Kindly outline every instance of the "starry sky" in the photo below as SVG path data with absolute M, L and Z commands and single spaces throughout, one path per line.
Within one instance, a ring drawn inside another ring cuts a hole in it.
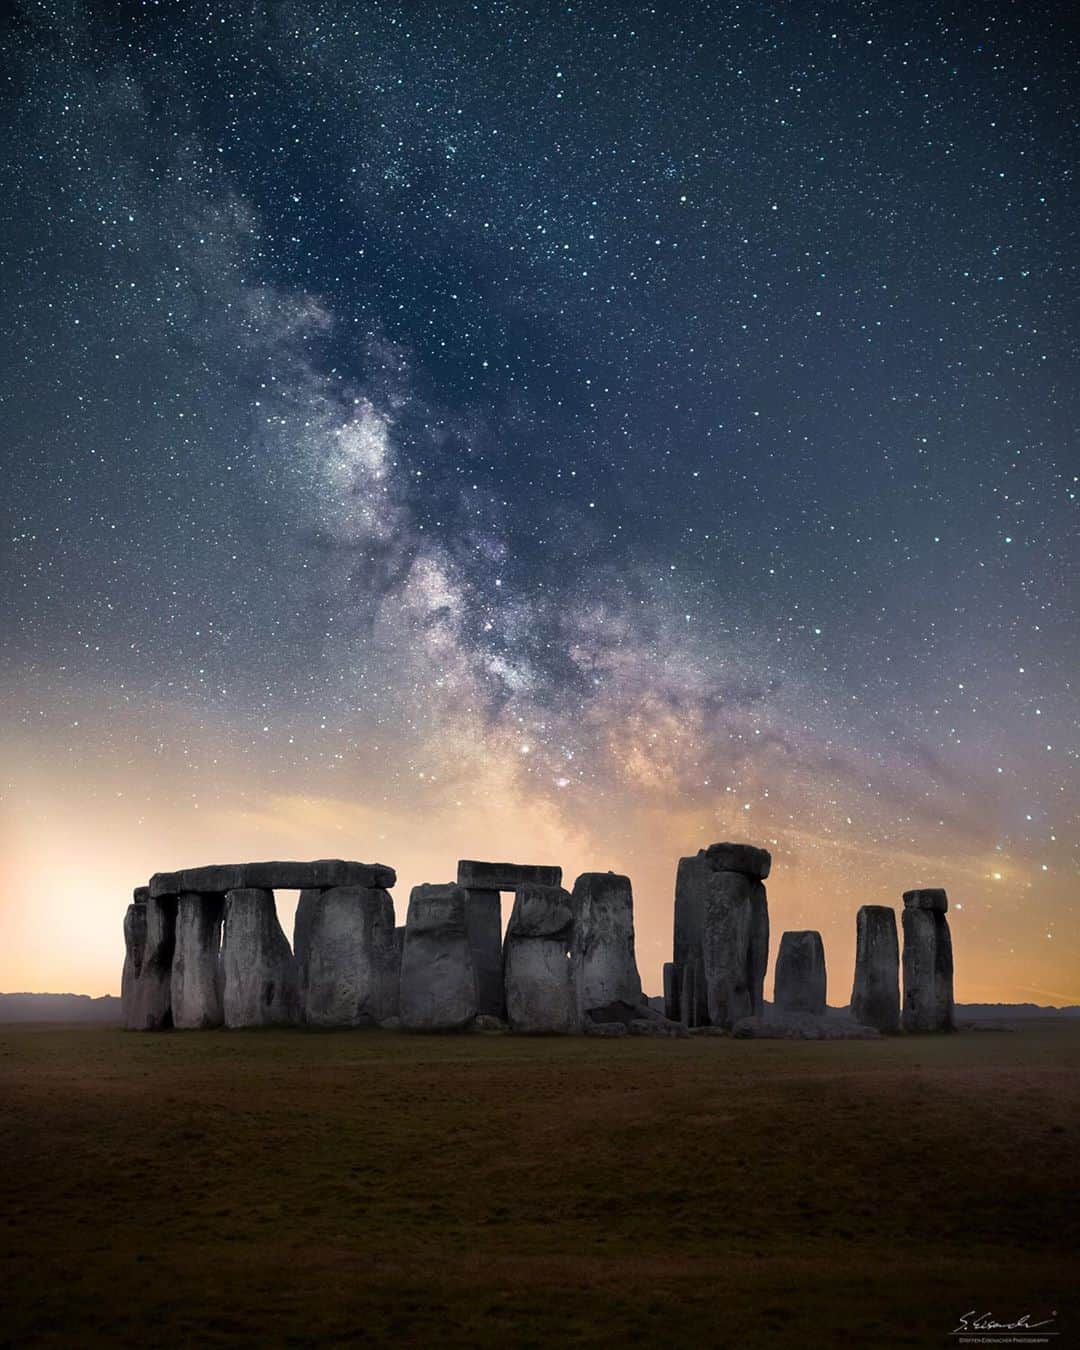
M 627 872 L 635 885 L 639 965 L 651 993 L 669 956 L 676 858 L 720 838 L 769 846 L 773 951 L 785 927 L 823 931 L 833 1004 L 849 996 L 856 908 L 925 884 L 948 887 L 960 999 L 1080 1002 L 1078 705 L 1077 54 L 1067 4 L 539 3 L 24 3 L 3 6 L 0 71 L 0 416 L 4 745 L 0 863 L 0 988 L 117 992 L 128 892 L 154 870 L 247 858 L 340 856 L 395 865 L 399 922 L 412 884 L 450 879 L 463 855 Z

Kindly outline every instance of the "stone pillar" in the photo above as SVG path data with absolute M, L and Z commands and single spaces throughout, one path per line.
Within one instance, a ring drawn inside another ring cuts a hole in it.
M 149 896 L 148 887 L 137 887 L 133 893 L 133 902 L 127 907 L 123 927 L 125 946 L 125 957 L 122 971 L 121 992 L 121 1005 L 122 1023 L 125 1029 L 139 1029 L 136 1024 L 136 989 L 143 962 L 146 943 L 146 907 Z
M 223 894 L 182 891 L 178 897 L 176 944 L 171 977 L 171 996 L 174 1028 L 194 1029 L 220 1027 L 224 1021 L 221 964 L 221 937 L 224 903 Z
M 571 955 L 574 944 L 574 901 L 562 887 L 528 883 L 517 889 L 504 947 L 504 974 L 508 1022 L 513 1031 L 534 1034 L 570 1034 L 580 1030 L 575 977 Z
M 478 1013 L 502 1019 L 505 1014 L 502 962 L 501 896 L 498 890 L 467 888 L 466 925 L 477 983 Z
M 703 968 L 702 940 L 703 934 L 705 890 L 711 869 L 702 852 L 696 856 L 683 858 L 678 861 L 675 891 L 673 958 L 677 988 L 678 1019 L 689 1027 L 708 1025 L 708 1015 Z
M 231 1028 L 285 1024 L 296 1021 L 298 1003 L 296 965 L 292 951 L 278 919 L 273 892 L 264 888 L 237 888 L 226 893 L 222 950 L 224 1021 Z
M 663 993 L 665 1017 L 671 1021 L 681 1021 L 681 1016 L 679 1003 L 677 969 L 673 962 L 668 962 L 663 965 Z
M 573 886 L 572 901 L 575 927 L 573 952 L 579 1011 L 582 1015 L 618 1004 L 630 1009 L 639 1008 L 645 1003 L 635 955 L 632 890 L 629 878 L 611 872 L 581 874 Z
M 451 1031 L 464 1029 L 474 1021 L 478 1011 L 477 984 L 467 926 L 468 895 L 465 888 L 454 884 L 417 886 L 411 891 L 402 954 L 400 988 L 400 1018 L 403 1027 L 416 1031 Z
M 809 1014 L 819 1016 L 824 1014 L 826 1006 L 826 970 L 823 943 L 819 932 L 810 930 L 784 932 L 781 938 L 774 977 L 774 1003 L 778 1011 Z
M 904 892 L 903 930 L 904 934 L 903 963 L 903 1029 L 910 1032 L 942 1032 L 954 1030 L 953 961 L 950 931 L 946 917 L 947 899 L 944 889 L 925 889 Z
M 888 1034 L 894 1034 L 900 1030 L 899 993 L 899 949 L 895 914 L 892 908 L 884 906 L 863 906 L 857 911 L 855 972 L 851 1002 L 851 1012 L 856 1021 Z
M 698 874 L 704 894 L 702 937 L 702 963 L 709 1023 L 729 1029 L 741 1018 L 760 1014 L 763 1008 L 763 984 L 768 955 L 768 909 L 763 879 L 770 873 L 771 858 L 767 851 L 745 844 L 720 843 L 712 845 L 697 856 L 707 864 L 707 870 Z
M 343 886 L 302 892 L 296 915 L 295 940 L 301 1015 L 306 1024 L 318 1026 L 374 1026 L 396 1014 L 399 971 L 392 898 L 385 889 Z
M 171 976 L 175 945 L 177 909 L 177 895 L 164 892 L 156 894 L 152 885 L 145 906 L 145 944 L 141 966 L 134 988 L 132 1026 L 139 1030 L 164 1030 L 172 1027 Z

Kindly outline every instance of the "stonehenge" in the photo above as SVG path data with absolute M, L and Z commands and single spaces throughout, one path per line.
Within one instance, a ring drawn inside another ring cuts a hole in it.
M 773 861 L 766 849 L 722 841 L 677 860 L 672 959 L 663 965 L 663 1000 L 646 998 L 636 961 L 632 881 L 616 871 L 583 872 L 567 891 L 559 866 L 460 860 L 455 881 L 412 887 L 405 924 L 395 926 L 393 867 L 336 859 L 215 865 L 157 873 L 135 891 L 123 917 L 122 1019 L 125 1029 L 150 1031 L 277 1026 L 401 1028 L 411 1032 L 487 1031 L 537 1035 L 775 1037 L 794 1039 L 871 1039 L 896 1033 L 938 1033 L 954 1030 L 952 948 L 943 889 L 904 892 L 902 963 L 895 914 L 889 906 L 863 905 L 857 913 L 855 966 L 850 1008 L 828 1008 L 824 944 L 817 930 L 784 932 L 774 968 L 774 1003 L 764 1003 L 764 983 L 769 954 L 769 916 L 765 885 Z M 292 947 L 278 920 L 274 889 L 299 890 Z M 512 911 L 503 937 L 501 896 L 513 892 Z
M 814 930 L 783 932 L 778 952 L 774 980 L 774 1008 L 781 1012 L 823 1015 L 826 1007 L 826 973 L 824 949 L 820 933 Z
M 297 967 L 298 999 L 301 1021 L 312 1026 L 373 1026 L 398 1015 L 398 997 L 400 956 L 395 933 L 393 901 L 386 889 L 352 885 L 302 890 L 296 913 L 293 948 Z
M 296 1020 L 298 1008 L 296 961 L 278 919 L 272 890 L 267 888 L 242 887 L 228 891 L 225 896 L 223 937 L 221 948 L 224 1025 L 230 1028 L 287 1024 Z
M 571 1034 L 581 1029 L 573 957 L 575 909 L 573 897 L 560 886 L 531 883 L 518 887 L 504 945 L 504 974 L 507 1016 L 511 1030 L 531 1034 Z
M 133 893 L 133 899 L 125 914 L 123 929 L 125 952 L 121 981 L 121 1005 L 122 1021 L 125 1029 L 137 1029 L 135 1006 L 135 993 L 143 962 L 146 943 L 146 906 L 149 893 L 147 887 L 136 887 Z
M 911 890 L 903 894 L 904 909 L 902 919 L 904 937 L 903 960 L 903 1003 L 902 1026 L 906 1032 L 945 1032 L 954 1030 L 953 958 L 950 932 L 946 915 L 948 904 L 945 890 L 939 889 Z
M 222 926 L 224 913 L 224 895 L 216 893 L 182 891 L 177 898 L 176 938 L 171 977 L 172 1024 L 178 1029 L 196 1029 L 220 1026 L 224 1019 L 222 980 L 220 955 Z
M 467 893 L 466 924 L 477 982 L 479 1015 L 503 1018 L 505 1013 L 502 942 L 501 891 L 515 892 L 519 886 L 529 884 L 561 886 L 562 868 L 555 866 L 493 862 L 466 859 L 458 861 L 457 882 Z
M 577 878 L 570 898 L 574 919 L 574 939 L 571 958 L 574 968 L 577 1004 L 580 1014 L 587 1017 L 617 1005 L 624 1008 L 637 1009 L 645 1002 L 635 956 L 632 888 L 628 877 L 609 872 L 583 874 Z
M 856 917 L 856 950 L 854 980 L 851 1001 L 852 1016 L 861 1024 L 875 1028 L 882 1033 L 892 1034 L 900 1031 L 899 950 L 895 912 L 888 906 L 868 906 L 860 907 Z
M 467 925 L 468 893 L 457 884 L 425 885 L 414 887 L 410 893 L 400 972 L 399 1014 L 402 1026 L 413 1031 L 456 1031 L 471 1025 L 478 1013 L 477 980 Z

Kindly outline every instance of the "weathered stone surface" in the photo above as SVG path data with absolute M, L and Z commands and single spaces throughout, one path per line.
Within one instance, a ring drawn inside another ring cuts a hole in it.
M 230 890 L 225 897 L 224 932 L 222 946 L 224 1024 L 230 1028 L 283 1024 L 297 1021 L 298 1007 L 296 961 L 278 919 L 273 893 L 270 889 L 245 887 Z
M 678 1009 L 678 1020 L 691 1027 L 707 1024 L 708 1016 L 702 949 L 705 897 L 712 870 L 703 850 L 696 856 L 681 858 L 678 863 L 675 890 L 673 960 L 676 970 Z
M 173 872 L 163 872 L 152 875 L 147 888 L 148 894 L 148 899 L 156 899 L 165 896 L 176 896 L 181 888 L 179 873 Z
M 688 1028 L 680 1022 L 670 1021 L 663 1018 L 658 1019 L 634 1019 L 627 1026 L 628 1034 L 636 1036 L 646 1036 L 676 1038 L 686 1038 L 689 1034 Z
M 663 1000 L 665 1016 L 670 1020 L 681 1021 L 681 1014 L 679 1002 L 678 977 L 677 968 L 673 962 L 663 964 Z
M 769 875 L 771 864 L 771 854 L 766 850 L 748 844 L 740 843 L 721 842 L 712 844 L 697 855 L 706 857 L 714 870 L 735 871 L 759 880 L 765 880 Z
M 143 907 L 145 914 L 145 942 L 140 970 L 134 984 L 131 1001 L 131 1028 L 139 1030 L 164 1030 L 172 1027 L 171 975 L 176 933 L 177 898 L 167 893 L 156 897 L 152 892 Z
M 137 1025 L 135 992 L 143 962 L 146 943 L 146 900 L 138 900 L 139 891 L 146 888 L 138 888 L 135 893 L 136 899 L 126 910 L 123 927 L 125 946 L 125 957 L 122 971 L 121 994 L 121 1013 L 123 1025 L 126 1029 L 140 1029 Z
M 397 1014 L 400 963 L 395 935 L 393 902 L 386 889 L 355 886 L 303 890 L 297 909 L 294 936 L 301 1020 L 312 1026 L 376 1026 Z
M 734 1038 L 821 1040 L 876 1039 L 881 1035 L 875 1028 L 861 1025 L 852 1019 L 829 1016 L 815 1016 L 805 1013 L 784 1012 L 772 1009 L 757 1015 L 740 1019 L 734 1025 L 731 1033 Z
M 467 928 L 468 895 L 464 887 L 452 884 L 414 886 L 410 896 L 401 966 L 400 1015 L 404 1028 L 416 1031 L 459 1031 L 471 1023 L 478 1012 L 476 978 Z
M 649 1020 L 650 1010 L 644 1005 L 627 1003 L 619 999 L 603 1006 L 589 1009 L 584 1014 L 584 1026 L 614 1022 L 620 1022 L 626 1025 L 633 1020 Z M 663 1016 L 659 1014 L 651 1014 L 655 1017 Z
M 709 1023 L 729 1028 L 739 1019 L 759 1013 L 763 1005 L 763 951 L 767 954 L 767 904 L 764 884 L 744 873 L 725 870 L 710 873 L 705 891 L 702 949 Z
M 146 905 L 150 894 L 148 885 L 134 888 L 132 902 L 137 905 Z
M 506 1008 L 503 988 L 501 898 L 499 890 L 469 888 L 467 892 L 466 925 L 476 978 L 478 1006 L 481 1014 L 501 1020 Z
M 900 1027 L 899 950 L 895 913 L 892 908 L 884 906 L 863 906 L 857 911 L 855 968 L 851 1005 L 852 1016 L 860 1023 L 889 1034 L 897 1033 Z
M 947 912 L 948 906 L 946 890 L 938 888 L 929 888 L 908 891 L 903 893 L 903 904 L 908 907 L 943 913 Z
M 572 907 L 575 915 L 573 954 L 579 1012 L 584 1013 L 619 1002 L 638 1009 L 646 1004 L 636 963 L 631 882 L 628 877 L 609 872 L 583 874 L 576 879 L 572 894 Z
M 783 1012 L 823 1015 L 826 1007 L 826 972 L 824 948 L 820 933 L 812 930 L 787 931 L 781 937 L 774 978 L 774 1003 L 777 1010 Z
M 172 968 L 171 995 L 173 1024 L 178 1030 L 220 1027 L 224 1020 L 221 961 L 221 938 L 224 904 L 223 895 L 183 891 L 178 896 L 176 943 Z
M 903 1004 L 902 1027 L 907 1032 L 945 1032 L 955 1030 L 953 988 L 953 957 L 948 921 L 943 910 L 906 905 L 902 917 L 904 938 L 903 959 Z
M 586 1021 L 581 1029 L 585 1035 L 611 1038 L 624 1037 L 629 1034 L 628 1024 L 621 1022 L 600 1022 Z
M 177 877 L 180 890 L 224 893 L 229 890 L 250 888 L 300 890 L 352 886 L 381 889 L 393 886 L 396 881 L 396 874 L 393 868 L 380 864 L 371 864 L 334 859 L 309 861 L 275 861 L 212 865 L 184 870 L 177 874 L 162 874 Z
M 502 862 L 491 862 L 465 859 L 458 862 L 457 884 L 471 889 L 482 890 L 515 891 L 520 886 L 533 884 L 547 886 L 561 886 L 562 868 L 555 866 L 514 864 Z
M 530 1034 L 572 1034 L 580 1029 L 575 979 L 571 954 L 574 943 L 574 901 L 562 887 L 530 884 L 518 887 L 504 945 L 504 976 L 508 1022 L 514 1032 Z

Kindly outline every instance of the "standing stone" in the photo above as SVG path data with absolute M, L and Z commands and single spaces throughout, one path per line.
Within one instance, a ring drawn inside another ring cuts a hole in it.
M 782 935 L 777 958 L 774 980 L 774 1004 L 779 1012 L 804 1013 L 819 1016 L 824 1014 L 826 1005 L 826 971 L 824 949 L 820 933 L 812 930 L 786 932 Z
M 294 937 L 301 1015 L 306 1024 L 325 1027 L 374 1025 L 396 1015 L 399 971 L 392 898 L 385 889 L 356 886 L 345 886 L 303 891 L 297 909 Z
M 466 926 L 477 983 L 478 1010 L 481 1015 L 503 1018 L 505 1010 L 502 963 L 502 941 L 501 898 L 499 890 L 467 888 Z
M 224 933 L 222 948 L 222 962 L 224 981 L 224 1022 L 230 1028 L 287 1024 L 296 1020 L 298 999 L 296 966 L 292 951 L 278 919 L 273 892 L 264 888 L 237 888 L 228 892 L 225 898 Z
M 504 947 L 504 965 L 507 1017 L 512 1031 L 533 1034 L 571 1034 L 580 1030 L 575 977 L 571 954 L 574 943 L 574 900 L 562 887 L 528 883 L 517 889 Z
M 709 1023 L 730 1029 L 735 1022 L 754 1013 L 756 1000 L 752 990 L 757 973 L 750 957 L 755 925 L 755 908 L 764 900 L 764 889 L 761 882 L 738 872 L 721 871 L 710 874 L 705 899 L 703 946 L 703 960 Z
M 953 965 L 951 937 L 946 916 L 947 900 L 945 890 L 936 889 L 904 892 L 903 930 L 904 934 L 903 963 L 903 1029 L 910 1032 L 942 1032 L 954 1030 Z
M 125 1029 L 138 1029 L 135 1022 L 135 992 L 144 957 L 146 942 L 146 905 L 149 893 L 147 887 L 138 887 L 133 894 L 133 902 L 129 905 L 125 915 L 123 927 L 125 946 L 125 957 L 122 971 L 121 992 L 121 1006 L 122 1022 Z
M 899 996 L 899 950 L 895 913 L 890 906 L 863 906 L 857 911 L 855 972 L 851 1003 L 851 1014 L 859 1023 L 889 1034 L 897 1033 L 900 1027 Z
M 416 1031 L 450 1031 L 463 1029 L 472 1023 L 478 1012 L 476 977 L 467 928 L 468 895 L 464 887 L 453 884 L 415 886 L 410 895 L 401 965 L 400 1016 L 403 1027 Z
M 663 988 L 664 1016 L 671 1021 L 681 1021 L 681 1016 L 679 1004 L 677 968 L 673 962 L 663 964 Z
M 184 891 L 178 897 L 176 941 L 171 980 L 173 1024 L 178 1029 L 218 1028 L 224 1021 L 221 966 L 221 938 L 224 904 L 223 895 Z
M 574 884 L 571 907 L 575 918 L 573 953 L 579 1012 L 584 1015 L 617 1003 L 634 1009 L 645 1003 L 635 955 L 632 888 L 629 878 L 611 872 L 582 874 Z
M 712 868 L 702 850 L 697 856 L 681 858 L 678 863 L 675 892 L 673 962 L 676 968 L 678 1019 L 690 1028 L 709 1024 L 703 964 L 703 938 L 705 897 Z
M 176 934 L 177 898 L 175 894 L 153 894 L 152 889 L 145 903 L 145 944 L 140 970 L 133 988 L 131 1028 L 141 1030 L 162 1030 L 172 1028 L 171 976 Z

